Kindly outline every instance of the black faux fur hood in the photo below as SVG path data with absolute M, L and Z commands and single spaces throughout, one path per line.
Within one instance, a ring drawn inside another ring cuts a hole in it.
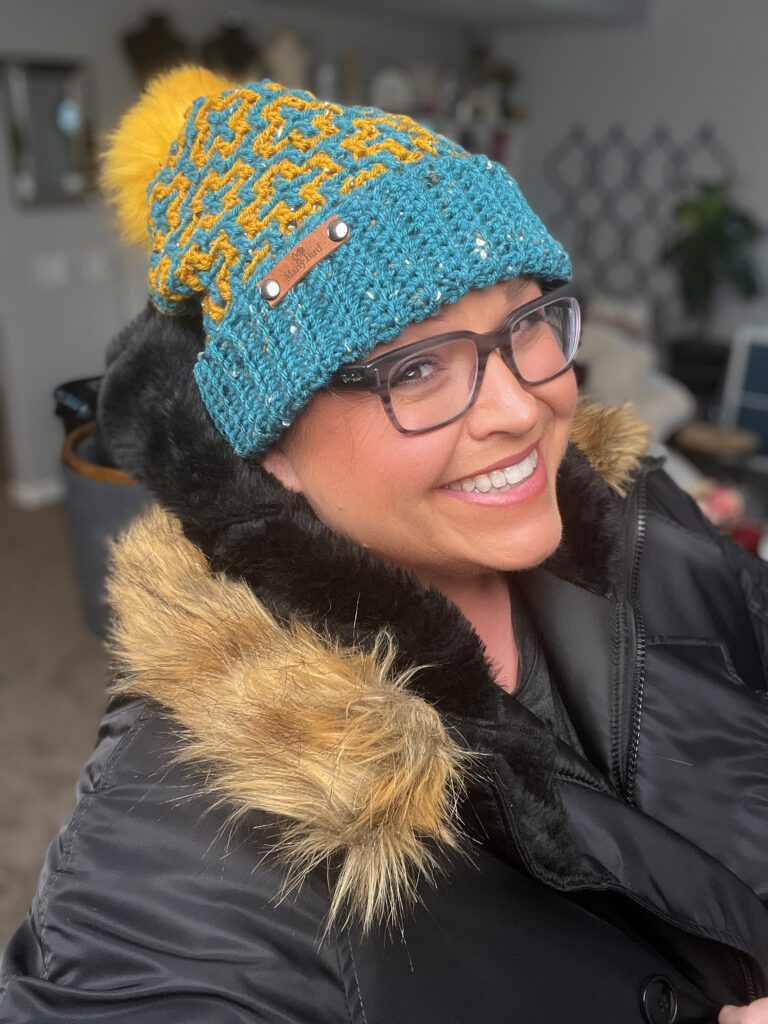
M 119 465 L 145 484 L 162 505 L 138 523 L 116 549 L 110 597 L 115 611 L 114 652 L 123 678 L 121 690 L 159 703 L 184 731 L 183 758 L 205 768 L 206 786 L 239 814 L 255 807 L 277 815 L 280 848 L 293 881 L 327 860 L 337 864 L 331 916 L 350 911 L 366 924 L 396 917 L 422 875 L 430 876 L 439 865 L 438 848 L 461 845 L 464 826 L 458 808 L 470 782 L 502 755 L 521 834 L 545 869 L 567 871 L 571 855 L 562 814 L 552 789 L 554 740 L 531 716 L 501 738 L 492 732 L 500 696 L 474 629 L 450 601 L 326 528 L 302 497 L 288 492 L 257 464 L 236 456 L 210 423 L 190 371 L 203 337 L 198 319 L 169 319 L 149 309 L 115 342 L 102 392 L 99 429 Z M 608 594 L 621 556 L 620 524 L 623 493 L 639 466 L 646 433 L 625 411 L 581 406 L 557 485 L 565 524 L 563 545 L 549 563 L 554 572 Z

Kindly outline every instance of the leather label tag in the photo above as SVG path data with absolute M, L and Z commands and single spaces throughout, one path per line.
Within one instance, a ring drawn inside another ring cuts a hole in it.
M 319 262 L 342 245 L 349 236 L 349 227 L 337 216 L 332 216 L 292 247 L 288 252 L 259 283 L 259 287 L 268 304 L 273 307 L 280 303 L 293 286 L 299 281 Z M 280 290 L 272 297 L 268 290 L 274 290 L 274 282 Z

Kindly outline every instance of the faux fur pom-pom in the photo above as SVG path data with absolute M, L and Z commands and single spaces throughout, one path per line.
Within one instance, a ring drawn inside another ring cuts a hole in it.
M 107 196 L 116 209 L 123 236 L 129 242 L 149 243 L 148 226 L 147 191 L 149 184 L 168 158 L 170 146 L 180 133 L 191 104 L 196 98 L 214 96 L 233 87 L 232 83 L 203 68 L 183 65 L 152 80 L 136 104 L 128 110 L 109 137 L 103 156 L 101 180 Z

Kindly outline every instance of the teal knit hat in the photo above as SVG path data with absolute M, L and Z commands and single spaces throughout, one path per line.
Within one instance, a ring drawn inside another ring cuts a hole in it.
M 183 311 L 195 294 L 201 298 L 207 342 L 193 370 L 202 398 L 216 426 L 240 456 L 263 454 L 342 364 L 355 361 L 470 291 L 524 275 L 556 284 L 571 276 L 568 257 L 527 204 L 513 178 L 499 164 L 466 151 L 408 118 L 367 107 L 343 107 L 267 81 L 234 87 L 196 68 L 183 68 L 155 81 L 114 133 L 106 159 L 105 182 L 119 208 L 127 235 L 149 237 L 151 248 L 150 293 L 156 308 L 170 314 Z

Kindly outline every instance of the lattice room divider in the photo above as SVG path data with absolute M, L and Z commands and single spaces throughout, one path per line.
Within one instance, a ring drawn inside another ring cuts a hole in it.
M 669 293 L 669 276 L 659 265 L 659 254 L 673 227 L 673 208 L 699 182 L 734 180 L 737 166 L 711 125 L 705 123 L 681 142 L 665 124 L 658 124 L 645 138 L 635 139 L 619 123 L 596 135 L 576 124 L 545 158 L 544 173 L 557 198 L 555 208 L 547 214 L 546 221 L 557 237 L 561 238 L 572 255 L 578 282 L 588 293 L 593 291 L 621 298 L 642 297 L 654 299 Z

